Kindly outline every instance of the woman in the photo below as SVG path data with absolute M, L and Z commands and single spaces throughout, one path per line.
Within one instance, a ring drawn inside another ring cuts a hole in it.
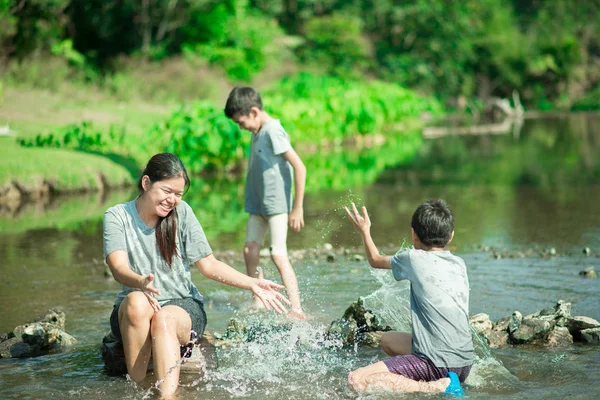
M 152 355 L 154 368 L 162 396 L 168 396 L 177 390 L 179 377 L 180 346 L 189 342 L 191 331 L 202 336 L 206 323 L 206 315 L 203 308 L 202 297 L 192 282 L 189 265 L 193 263 L 204 276 L 232 286 L 251 290 L 264 304 L 267 309 L 273 309 L 279 313 L 287 312 L 281 301 L 289 304 L 288 300 L 277 291 L 284 287 L 271 281 L 252 278 L 215 259 L 201 226 L 190 207 L 182 198 L 190 183 L 186 170 L 177 156 L 166 152 L 151 157 L 138 184 L 141 193 L 135 200 L 114 206 L 106 211 L 104 219 L 104 246 L 105 258 L 115 280 L 123 285 L 123 290 L 117 297 L 110 320 L 112 334 L 123 344 L 128 374 L 135 382 L 145 378 L 149 360 Z

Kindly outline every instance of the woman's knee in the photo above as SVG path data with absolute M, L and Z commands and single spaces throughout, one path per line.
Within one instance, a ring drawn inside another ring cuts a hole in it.
M 148 320 L 152 316 L 153 310 L 149 302 L 144 293 L 138 291 L 128 294 L 119 307 L 119 315 L 131 322 L 136 322 L 142 320 Z
M 157 334 L 168 332 L 174 332 L 176 328 L 175 327 L 172 319 L 169 315 L 169 313 L 164 310 L 160 310 L 159 312 L 153 314 L 151 321 L 151 333 L 153 337 Z

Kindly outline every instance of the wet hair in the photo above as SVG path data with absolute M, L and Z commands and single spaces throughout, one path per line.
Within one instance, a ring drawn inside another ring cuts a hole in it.
M 263 110 L 263 105 L 260 94 L 254 89 L 250 87 L 235 87 L 230 93 L 226 102 L 224 111 L 226 116 L 231 119 L 237 114 L 246 116 L 249 115 L 252 107 L 256 107 L 261 110 Z
M 185 182 L 185 192 L 190 187 L 190 181 L 187 172 L 182 162 L 176 155 L 169 153 L 161 153 L 153 156 L 148 162 L 138 182 L 138 188 L 143 194 L 144 190 L 142 183 L 143 176 L 147 175 L 152 183 L 164 180 L 178 177 L 182 177 Z M 167 264 L 171 267 L 173 259 L 177 254 L 176 240 L 177 234 L 177 217 L 176 210 L 172 209 L 166 217 L 160 217 L 155 230 L 157 245 L 161 255 Z
M 454 217 L 446 202 L 440 199 L 434 199 L 425 202 L 417 208 L 412 217 L 411 225 L 419 239 L 423 244 L 429 247 L 444 247 L 450 242 L 454 228 Z

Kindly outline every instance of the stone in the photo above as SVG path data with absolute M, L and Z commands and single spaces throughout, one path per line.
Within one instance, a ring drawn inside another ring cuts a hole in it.
M 372 343 L 374 339 L 369 333 L 374 332 L 384 332 L 392 330 L 389 326 L 383 326 L 379 317 L 374 313 L 364 307 L 363 299 L 362 297 L 348 307 L 341 318 L 332 322 L 327 331 L 327 335 L 339 337 L 342 341 L 344 346 L 351 346 L 355 344 L 363 345 L 364 344 Z
M 492 332 L 493 324 L 489 317 L 489 315 L 484 313 L 480 313 L 470 317 L 469 322 L 477 334 L 482 335 L 486 337 Z
M 492 330 L 488 336 L 487 337 L 490 348 L 496 348 L 501 347 L 507 344 L 509 339 L 509 335 L 507 331 L 505 330 Z
M 65 320 L 65 313 L 58 309 L 51 309 L 42 317 L 37 319 L 33 322 L 15 327 L 13 333 L 17 341 L 13 341 L 10 346 L 10 350 L 3 353 L 6 354 L 11 354 L 11 357 L 35 357 L 46 354 L 55 353 L 63 350 L 76 344 L 77 340 L 72 336 L 64 332 Z M 17 342 L 23 342 L 19 345 Z
M 42 355 L 38 349 L 34 349 L 29 345 L 21 340 L 20 338 L 15 337 L 1 343 L 0 344 L 0 354 L 1 358 L 23 358 L 37 356 Z
M 381 331 L 375 331 L 371 332 L 366 332 L 361 335 L 361 345 L 373 348 L 378 348 L 380 345 L 381 338 L 385 332 Z
M 600 328 L 589 328 L 580 331 L 581 339 L 581 341 L 585 343 L 600 344 Z
M 550 347 L 560 347 L 572 344 L 573 342 L 573 338 L 569 331 L 568 327 L 561 327 L 557 326 L 552 330 L 548 333 L 546 340 L 546 345 Z
M 522 314 L 518 311 L 514 311 L 512 315 L 510 317 L 508 324 L 508 332 L 511 333 L 519 329 L 523 319 Z
M 590 279 L 594 279 L 598 278 L 598 275 L 593 266 L 591 266 L 581 271 L 578 274 L 584 278 Z
M 329 251 L 331 251 L 333 248 L 332 244 L 328 243 L 326 243 L 323 245 L 323 249 Z
M 588 329 L 599 328 L 600 326 L 600 322 L 592 318 L 583 316 L 576 316 L 569 320 L 568 328 L 575 341 L 582 341 L 581 332 Z
M 218 364 L 213 335 L 206 333 L 192 345 L 192 351 L 189 357 L 183 358 L 180 371 L 182 374 L 189 373 L 199 374 L 199 372 L 203 373 L 208 369 L 212 369 L 217 368 Z M 107 375 L 112 376 L 118 376 L 125 375 L 127 371 L 124 353 L 122 344 L 116 341 L 111 332 L 108 332 L 103 338 L 100 350 L 102 358 L 104 362 L 104 370 Z M 148 371 L 153 370 L 152 358 L 148 366 Z M 187 350 L 186 347 L 182 346 L 182 354 Z
M 511 331 L 509 337 L 511 342 L 517 344 L 530 343 L 541 338 L 545 337 L 552 326 L 550 322 L 535 318 L 523 319 L 518 329 Z
M 492 331 L 501 331 L 508 332 L 508 328 L 510 323 L 512 319 L 512 316 L 507 316 L 500 318 L 493 326 Z

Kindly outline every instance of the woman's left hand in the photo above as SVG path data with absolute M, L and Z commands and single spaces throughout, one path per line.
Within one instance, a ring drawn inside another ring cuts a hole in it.
M 282 303 L 282 301 L 288 305 L 292 303 L 282 294 L 278 290 L 284 288 L 284 286 L 265 279 L 259 279 L 251 286 L 251 290 L 263 303 L 268 311 L 272 309 L 280 314 L 289 312 Z

